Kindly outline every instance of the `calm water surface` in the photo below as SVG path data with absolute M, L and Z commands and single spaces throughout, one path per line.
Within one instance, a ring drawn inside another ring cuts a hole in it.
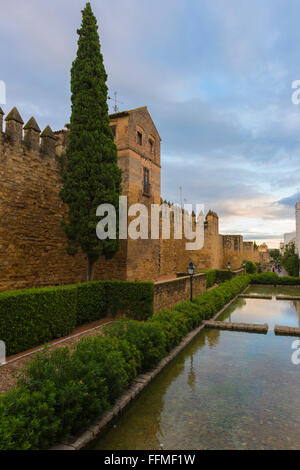
M 300 291 L 299 287 L 277 287 L 252 286 L 247 290 L 247 294 L 259 294 L 272 295 L 272 300 L 260 299 L 250 299 L 240 298 L 229 307 L 218 319 L 224 321 L 258 323 L 268 323 L 270 330 L 274 329 L 275 324 L 283 326 L 300 327 L 300 301 L 276 301 L 276 295 L 293 295 L 300 296 Z
M 296 338 L 284 337 L 275 337 L 272 332 L 266 335 L 214 330 L 204 330 L 147 388 L 107 432 L 92 445 L 94 450 L 175 449 L 300 449 L 300 367 L 291 363 L 292 345 Z M 271 300 L 261 311 L 262 318 L 257 319 L 258 323 L 270 322 L 270 318 L 279 318 L 277 309 L 275 314 L 270 315 Z M 248 312 L 244 305 L 239 305 L 240 312 Z M 289 314 L 285 313 L 282 318 L 286 320 Z M 294 309 L 294 319 L 299 317 Z M 257 299 L 253 302 L 266 302 Z M 278 301 L 282 306 L 284 301 Z

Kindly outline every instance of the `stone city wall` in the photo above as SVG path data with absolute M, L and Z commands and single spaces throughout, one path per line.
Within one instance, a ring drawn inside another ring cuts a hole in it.
M 0 108 L 0 287 L 0 291 L 34 287 L 69 284 L 85 281 L 86 277 L 87 262 L 84 254 L 80 253 L 74 257 L 68 255 L 65 248 L 66 242 L 65 235 L 61 227 L 61 221 L 67 214 L 67 209 L 58 195 L 61 187 L 61 159 L 66 149 L 68 130 L 53 132 L 49 126 L 41 133 L 38 125 L 32 117 L 23 128 L 24 122 L 15 107 L 6 118 L 5 132 L 3 132 L 3 118 L 4 114 Z M 243 259 L 259 261 L 261 255 L 254 250 L 253 243 L 243 242 L 240 236 L 223 236 L 219 234 L 219 222 L 217 214 L 210 211 L 206 216 L 204 247 L 198 251 L 186 251 L 185 246 L 186 240 L 125 240 L 121 242 L 121 249 L 112 260 L 99 259 L 95 268 L 95 280 L 105 279 L 138 280 L 157 281 L 160 277 L 174 275 L 178 272 L 186 272 L 187 266 L 192 259 L 198 270 L 226 268 L 229 259 L 234 269 L 240 267 Z M 143 203 L 150 209 L 152 204 L 160 204 L 160 137 L 146 108 L 140 108 L 131 112 L 115 114 L 111 118 L 111 125 L 117 125 L 116 142 L 118 149 L 119 164 L 123 172 L 123 195 L 128 195 L 129 205 L 136 202 Z M 144 167 L 149 169 L 151 190 L 148 194 L 141 189 Z M 132 137 L 137 127 L 143 134 L 143 145 L 138 144 Z M 180 292 L 185 291 L 185 287 L 180 287 Z M 179 302 L 184 297 L 179 293 Z M 181 286 L 179 282 L 173 286 Z M 149 147 L 150 139 L 153 144 Z

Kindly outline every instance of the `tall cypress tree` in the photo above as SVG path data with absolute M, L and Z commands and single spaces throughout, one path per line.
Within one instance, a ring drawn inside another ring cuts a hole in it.
M 72 66 L 71 75 L 72 111 L 65 167 L 63 171 L 63 187 L 60 193 L 62 200 L 69 206 L 68 220 L 61 222 L 68 239 L 67 250 L 69 254 L 75 255 L 79 248 L 86 254 L 88 259 L 87 280 L 93 280 L 94 264 L 100 256 L 104 255 L 108 258 L 112 257 L 119 248 L 119 239 L 100 241 L 96 234 L 96 227 L 99 220 L 96 216 L 97 207 L 104 203 L 112 204 L 118 213 L 119 196 L 121 192 L 121 171 L 117 163 L 117 150 L 109 123 L 109 114 L 107 102 L 108 96 L 108 89 L 106 85 L 107 77 L 100 48 L 97 22 L 89 2 L 82 12 L 82 25 L 78 32 L 79 36 L 77 56 Z

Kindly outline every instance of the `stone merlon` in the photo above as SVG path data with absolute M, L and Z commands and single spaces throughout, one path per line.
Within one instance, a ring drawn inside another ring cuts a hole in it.
M 15 106 L 10 112 L 5 119 L 5 121 L 15 121 L 23 125 L 24 123 L 24 122 L 19 112 Z
M 41 132 L 41 131 L 34 117 L 31 117 L 25 126 L 24 125 L 24 130 L 33 130 L 37 132 Z

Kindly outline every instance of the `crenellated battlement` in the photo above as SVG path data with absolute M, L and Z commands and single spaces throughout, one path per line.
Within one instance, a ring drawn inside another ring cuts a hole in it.
M 4 119 L 5 114 L 0 107 L 0 150 L 3 151 L 4 144 L 8 144 L 13 147 L 19 147 L 23 146 L 25 151 L 34 151 L 39 152 L 44 156 L 52 157 L 56 155 L 60 156 L 65 152 L 66 146 L 66 139 L 61 136 L 67 134 L 67 130 L 58 131 L 54 133 L 49 125 L 42 132 L 34 117 L 31 117 L 28 122 L 24 125 L 24 122 L 17 108 L 15 106 Z M 5 120 L 5 129 L 3 129 L 3 124 Z

